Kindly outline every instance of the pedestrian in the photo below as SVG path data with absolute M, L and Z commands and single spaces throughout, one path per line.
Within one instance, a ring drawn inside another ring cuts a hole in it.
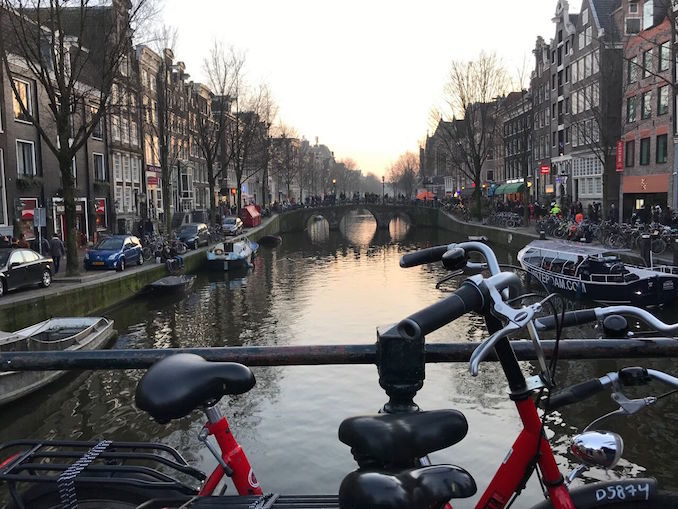
M 50 253 L 54 262 L 54 272 L 55 274 L 59 272 L 60 262 L 61 258 L 65 253 L 64 244 L 55 232 L 50 242 Z
M 25 234 L 21 233 L 19 239 L 19 240 L 17 243 L 17 247 L 22 248 L 29 248 L 30 246 L 28 242 L 25 238 Z

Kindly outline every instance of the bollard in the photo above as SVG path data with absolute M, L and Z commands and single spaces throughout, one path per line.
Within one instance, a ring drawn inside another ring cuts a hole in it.
M 678 266 L 678 238 L 675 238 L 673 244 L 673 264 L 674 266 Z
M 642 234 L 639 244 L 640 246 L 640 253 L 642 258 L 645 262 L 646 266 L 650 267 L 651 259 L 650 261 L 651 240 L 649 234 Z
M 542 230 L 539 232 L 539 236 L 540 240 L 545 240 L 546 238 L 546 234 L 544 230 Z

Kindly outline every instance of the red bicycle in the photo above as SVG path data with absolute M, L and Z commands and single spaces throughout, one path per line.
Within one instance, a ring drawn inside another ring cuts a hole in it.
M 556 357 L 548 366 L 539 338 L 538 331 L 557 329 L 559 339 L 561 327 L 610 320 L 618 332 L 624 332 L 625 315 L 637 318 L 664 335 L 675 337 L 678 333 L 678 325 L 667 325 L 643 309 L 627 306 L 600 308 L 557 314 L 536 318 L 553 296 L 536 303 L 516 309 L 507 304 L 507 300 L 520 301 L 520 281 L 514 273 L 500 272 L 496 257 L 488 246 L 474 242 L 430 248 L 403 256 L 400 266 L 407 267 L 442 260 L 448 270 L 458 270 L 468 266 L 489 269 L 492 274 L 488 279 L 479 274 L 466 280 L 454 294 L 400 322 L 398 326 L 403 338 L 417 339 L 471 311 L 483 314 L 491 335 L 475 349 L 470 362 L 470 373 L 477 377 L 481 362 L 494 352 L 502 367 L 509 385 L 509 396 L 515 403 L 523 428 L 475 507 L 491 509 L 508 507 L 515 502 L 536 470 L 546 499 L 536 508 L 577 509 L 607 507 L 640 508 L 678 508 L 678 493 L 659 491 L 653 478 L 624 479 L 607 482 L 598 482 L 570 490 L 568 485 L 591 465 L 611 469 L 621 457 L 623 442 L 614 432 L 588 430 L 610 415 L 631 415 L 656 402 L 657 398 L 628 399 L 622 392 L 622 386 L 639 386 L 655 379 L 678 389 L 678 378 L 658 371 L 636 367 L 623 369 L 554 393 Z M 340 490 L 340 508 L 347 509 L 406 507 L 445 507 L 440 500 L 437 505 L 417 505 L 413 501 L 414 488 L 400 474 L 372 468 L 369 462 L 376 456 L 383 460 L 388 453 L 383 446 L 369 437 L 368 430 L 378 430 L 379 426 L 365 422 L 391 419 L 391 417 L 363 418 L 364 423 L 340 431 L 340 439 L 351 446 L 354 456 L 363 460 L 362 468 L 345 477 Z M 613 398 L 621 408 L 596 420 L 573 440 L 572 452 L 584 463 L 566 477 L 560 472 L 545 433 L 544 417 L 550 411 L 588 398 L 607 387 L 614 388 Z M 448 415 L 446 430 L 439 417 L 435 437 L 426 437 L 425 431 L 407 430 L 401 433 L 403 440 L 423 444 L 416 452 L 427 453 L 457 443 L 466 434 L 466 422 Z M 524 328 L 528 330 L 535 347 L 540 373 L 526 380 L 507 336 Z M 453 485 L 454 499 L 475 495 L 475 482 L 468 472 L 457 467 L 456 473 L 445 480 Z M 468 252 L 482 253 L 487 263 L 480 266 L 468 261 Z M 547 410 L 540 416 L 537 405 L 542 400 Z

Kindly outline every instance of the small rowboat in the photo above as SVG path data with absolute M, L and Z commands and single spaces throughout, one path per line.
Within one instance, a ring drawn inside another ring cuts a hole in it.
M 52 318 L 12 333 L 0 332 L 0 352 L 61 351 L 95 350 L 106 347 L 116 333 L 113 327 L 113 321 L 109 319 L 100 317 L 74 317 L 72 318 Z M 66 371 L 17 371 L 15 372 L 0 372 L 0 406 L 27 395 L 63 376 Z
M 192 275 L 170 275 L 172 276 L 167 276 L 155 281 L 149 285 L 154 292 L 161 293 L 176 293 L 188 291 L 193 286 L 196 276 Z

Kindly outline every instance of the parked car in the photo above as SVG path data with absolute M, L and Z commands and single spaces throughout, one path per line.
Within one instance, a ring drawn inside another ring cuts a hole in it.
M 144 260 L 141 243 L 137 237 L 129 235 L 116 235 L 104 238 L 93 247 L 86 252 L 84 261 L 85 269 L 100 268 L 115 269 L 122 272 L 128 266 L 134 263 L 139 265 L 143 264 Z
M 209 234 L 207 225 L 203 223 L 189 223 L 181 226 L 177 233 L 178 240 L 184 243 L 188 248 L 196 249 L 200 246 L 205 246 L 209 244 Z
M 38 253 L 30 249 L 18 249 L 2 248 L 0 251 L 0 296 L 8 291 L 27 286 L 39 284 L 44 287 L 50 286 L 52 281 L 53 267 L 53 262 L 52 258 L 42 256 Z
M 222 229 L 225 235 L 239 235 L 243 230 L 243 221 L 238 217 L 232 216 L 234 217 L 225 217 L 222 222 Z

